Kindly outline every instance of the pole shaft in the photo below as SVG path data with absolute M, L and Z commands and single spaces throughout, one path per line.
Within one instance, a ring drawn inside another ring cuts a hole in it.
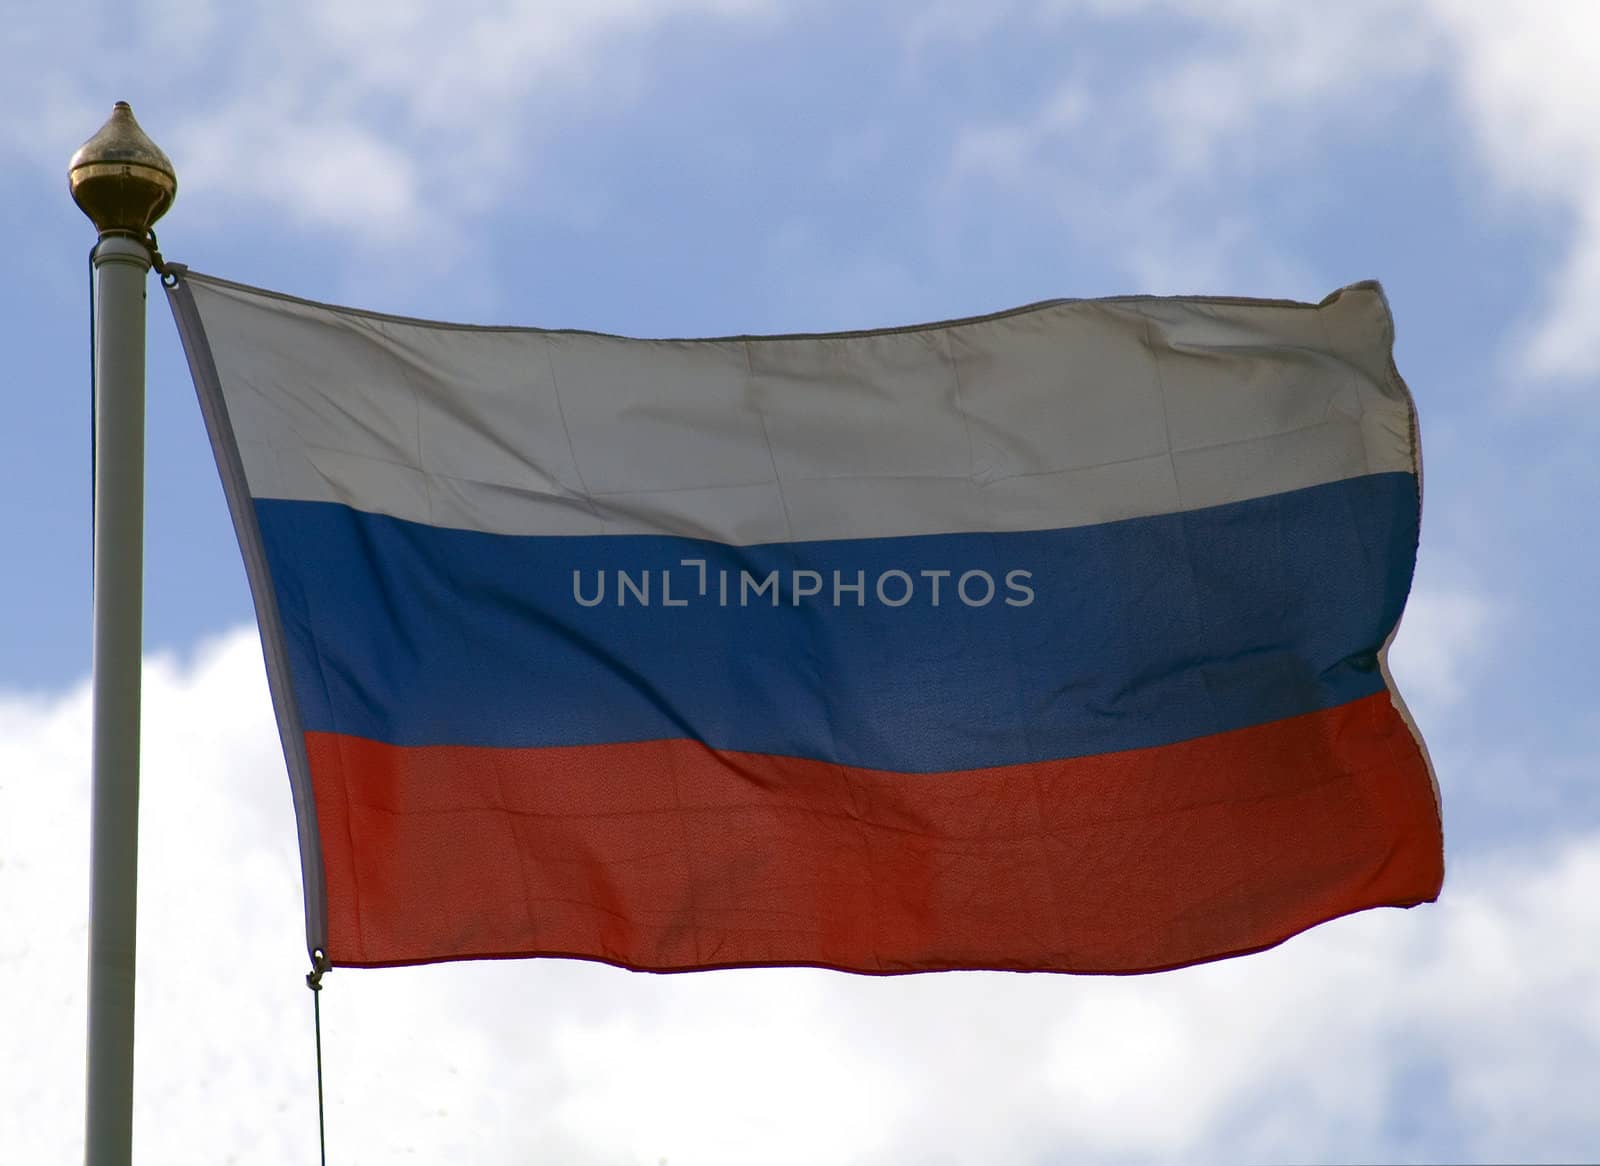
M 87 1166 L 128 1166 L 131 1160 L 133 1080 L 141 673 L 144 445 L 145 284 L 152 257 L 143 244 L 123 235 L 104 235 L 96 248 L 96 439 L 93 604 L 93 741 L 91 886 L 89 954 L 86 1159 Z

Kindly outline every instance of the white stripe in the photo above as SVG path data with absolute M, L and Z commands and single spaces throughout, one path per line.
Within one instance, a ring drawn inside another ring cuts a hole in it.
M 1353 285 L 1316 306 L 1263 301 L 1135 298 L 1065 302 L 927 328 L 826 336 L 654 341 L 528 329 L 471 328 L 405 320 L 318 305 L 190 274 L 253 496 L 331 502 L 433 525 L 511 534 L 672 533 L 734 543 L 1068 527 L 1211 506 L 1377 472 L 1416 470 L 1411 399 L 1391 364 L 1392 323 L 1376 284 Z

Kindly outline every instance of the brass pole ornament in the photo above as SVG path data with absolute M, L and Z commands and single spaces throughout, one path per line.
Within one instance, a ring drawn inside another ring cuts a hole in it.
M 145 241 L 154 223 L 172 206 L 178 184 L 172 163 L 139 126 L 127 101 L 118 101 L 105 125 L 78 149 L 69 163 L 69 189 L 73 199 L 102 235 L 123 233 Z

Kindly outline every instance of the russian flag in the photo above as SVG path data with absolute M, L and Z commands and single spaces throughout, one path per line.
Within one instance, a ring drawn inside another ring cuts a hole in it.
M 1321 303 L 1149 297 L 1055 302 L 939 325 L 826 335 L 644 341 L 582 332 L 447 325 L 331 307 L 182 271 L 171 294 L 250 576 L 299 820 L 310 946 L 343 967 L 541 955 L 594 959 L 648 971 L 807 964 L 873 974 L 961 968 L 1142 972 L 1258 950 L 1345 912 L 1433 900 L 1443 878 L 1440 820 L 1431 769 L 1383 665 L 1412 578 L 1420 514 L 1415 408 L 1391 361 L 1392 319 L 1376 284 L 1349 286 Z

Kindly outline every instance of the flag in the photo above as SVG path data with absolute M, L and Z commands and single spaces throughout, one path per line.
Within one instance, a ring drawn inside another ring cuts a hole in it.
M 1314 304 L 1217 298 L 1063 300 L 937 325 L 818 335 L 647 341 L 576 331 L 446 325 L 314 303 L 181 270 L 170 292 L 249 574 L 298 816 L 310 946 L 341 967 L 537 955 L 587 958 L 647 971 L 805 964 L 873 974 L 972 968 L 1118 973 L 1155 970 L 1258 950 L 1346 912 L 1432 901 L 1443 877 L 1437 788 L 1383 661 L 1412 580 L 1421 506 L 1414 403 L 1392 363 L 1392 317 L 1377 284 L 1356 284 Z

